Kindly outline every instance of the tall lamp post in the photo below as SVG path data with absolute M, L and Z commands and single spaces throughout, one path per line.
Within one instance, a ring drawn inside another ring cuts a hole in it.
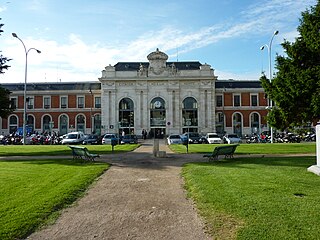
M 91 87 L 91 85 L 89 91 L 91 95 L 91 102 L 90 113 L 91 127 L 91 134 L 93 134 L 93 124 L 94 124 L 92 112 L 93 104 L 93 93 Z
M 27 91 L 27 68 L 28 54 L 31 50 L 35 50 L 36 52 L 40 54 L 41 52 L 41 51 L 35 48 L 29 48 L 28 51 L 23 41 L 18 37 L 16 33 L 12 33 L 12 36 L 18 39 L 22 44 L 24 48 L 25 54 L 25 74 L 24 91 L 24 104 L 23 121 L 23 143 L 25 146 L 26 142 L 26 127 L 27 117 L 26 110 L 27 106 L 26 105 L 27 99 L 26 95 Z
M 260 50 L 264 50 L 264 49 L 266 46 L 268 50 L 269 62 L 269 78 L 271 83 L 272 79 L 272 70 L 271 57 L 271 53 L 272 43 L 274 38 L 279 32 L 277 29 L 273 34 L 270 41 L 269 45 L 266 44 L 260 47 Z M 271 133 L 271 143 L 273 143 L 273 129 L 272 125 L 270 129 Z M 272 102 L 272 99 L 269 99 L 269 106 L 270 110 L 273 106 Z

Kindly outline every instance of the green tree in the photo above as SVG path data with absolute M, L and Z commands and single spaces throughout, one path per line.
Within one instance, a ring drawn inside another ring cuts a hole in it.
M 12 106 L 10 99 L 10 91 L 0 86 L 0 117 L 5 118 L 11 113 L 15 110 L 14 109 Z M 9 59 L 0 54 L 0 74 L 4 74 L 4 72 L 6 69 L 7 71 L 10 66 L 6 63 L 12 59 Z M 0 36 L 3 31 L 2 28 L 4 24 L 0 24 Z M 0 19 L 1 21 L 1 17 Z M 1 54 L 1 50 L 0 52 Z
M 320 0 L 318 0 L 318 3 L 314 6 L 302 13 L 302 17 L 300 20 L 300 25 L 297 29 L 299 33 L 299 37 L 292 43 L 286 40 L 281 44 L 287 56 L 282 56 L 278 55 L 276 58 L 276 66 L 277 72 L 271 83 L 264 74 L 260 79 L 267 95 L 274 101 L 275 105 L 270 111 L 268 115 L 268 121 L 272 126 L 282 130 L 289 127 L 298 126 L 308 122 L 317 122 L 320 118 Z

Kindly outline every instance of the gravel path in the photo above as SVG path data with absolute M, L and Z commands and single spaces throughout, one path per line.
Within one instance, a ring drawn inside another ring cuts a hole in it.
M 88 191 L 86 195 L 69 208 L 65 210 L 55 224 L 31 235 L 28 239 L 48 239 L 52 240 L 57 239 L 122 239 L 133 239 L 154 240 L 159 239 L 196 240 L 211 239 L 204 231 L 204 225 L 191 201 L 186 198 L 186 193 L 183 188 L 183 180 L 180 175 L 182 164 L 189 161 L 202 160 L 199 155 L 182 155 L 174 154 L 164 145 L 160 144 L 160 150 L 167 152 L 167 158 L 156 158 L 152 156 L 153 142 L 147 141 L 134 152 L 122 154 L 106 155 L 102 156 L 101 160 L 112 164 L 111 168 L 102 175 L 99 179 Z

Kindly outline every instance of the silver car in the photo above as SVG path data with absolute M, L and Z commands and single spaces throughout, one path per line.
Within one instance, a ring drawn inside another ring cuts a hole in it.
M 85 138 L 85 137 L 84 133 L 80 132 L 72 132 L 68 133 L 62 140 L 61 143 L 64 144 L 81 144 Z
M 175 144 L 182 144 L 182 140 L 180 135 L 176 134 L 172 134 L 174 135 L 170 135 L 167 137 L 167 141 L 168 145 Z
M 111 144 L 112 139 L 116 139 L 118 143 L 119 139 L 118 136 L 115 134 L 111 133 L 107 133 L 103 136 L 102 140 L 102 144 Z
M 225 135 L 223 138 L 224 143 L 232 144 L 235 143 L 240 143 L 242 142 L 241 138 L 240 138 L 235 134 L 227 134 L 229 135 Z

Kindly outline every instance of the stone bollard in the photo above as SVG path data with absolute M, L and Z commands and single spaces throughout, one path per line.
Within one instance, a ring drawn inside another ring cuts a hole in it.
M 153 155 L 156 157 L 157 156 L 157 152 L 159 152 L 159 139 L 154 139 L 153 150 Z
M 166 151 L 159 151 L 156 153 L 156 157 L 161 158 L 165 158 L 166 156 Z
M 318 122 L 316 128 L 316 151 L 317 161 L 317 165 L 313 165 L 308 168 L 308 171 L 312 172 L 320 176 L 320 122 Z

